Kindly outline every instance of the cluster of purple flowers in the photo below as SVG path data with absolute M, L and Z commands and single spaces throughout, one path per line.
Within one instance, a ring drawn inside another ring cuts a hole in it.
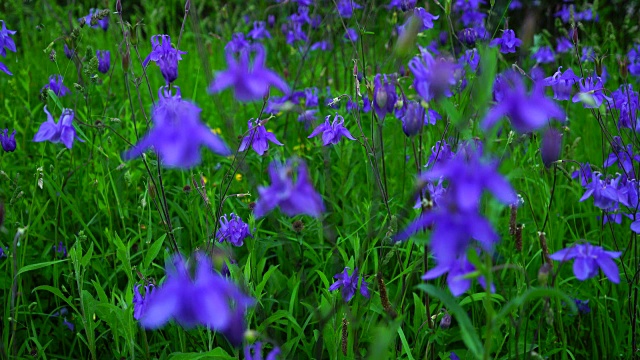
M 343 271 L 333 276 L 337 280 L 329 287 L 329 291 L 334 291 L 340 289 L 342 297 L 345 302 L 349 302 L 355 294 L 359 286 L 361 295 L 368 299 L 370 296 L 368 288 L 368 283 L 365 281 L 364 276 L 360 277 L 356 268 L 350 276 L 348 272 L 349 268 L 345 267 Z
M 0 20 L 2 27 L 0 30 L 0 54 L 2 57 L 6 57 L 6 50 L 8 49 L 9 51 L 16 52 L 16 48 L 14 40 L 10 37 L 17 32 L 12 30 L 7 29 L 4 21 Z M 0 62 L 0 71 L 2 71 L 9 75 L 13 75 L 9 70 L 4 63 Z
M 243 245 L 244 239 L 248 237 L 253 237 L 250 232 L 249 227 L 238 215 L 231 213 L 230 216 L 230 221 L 225 214 L 219 219 L 220 226 L 216 234 L 216 237 L 219 242 L 227 241 L 233 245 L 238 247 Z
M 152 50 L 142 63 L 145 68 L 151 60 L 156 63 L 160 69 L 163 76 L 167 84 L 170 84 L 176 80 L 178 76 L 178 61 L 182 60 L 182 55 L 187 53 L 177 49 L 171 44 L 171 39 L 169 35 L 156 35 L 151 38 Z

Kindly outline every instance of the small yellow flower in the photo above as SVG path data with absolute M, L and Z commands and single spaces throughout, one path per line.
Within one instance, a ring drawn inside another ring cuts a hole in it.
M 242 181 L 243 176 L 241 175 L 243 174 L 239 174 L 239 173 L 235 175 L 235 180 L 238 181 Z
M 214 128 L 216 129 L 211 129 L 212 132 L 219 135 L 220 133 L 221 135 L 221 129 L 219 128 Z

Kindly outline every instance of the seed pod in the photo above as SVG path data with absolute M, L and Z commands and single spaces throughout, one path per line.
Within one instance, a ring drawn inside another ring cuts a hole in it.
M 376 277 L 377 279 L 379 288 L 381 303 L 386 313 L 393 319 L 397 318 L 397 313 L 392 307 L 388 297 L 387 290 L 383 277 L 381 272 L 379 272 Z
M 515 248 L 517 252 L 522 252 L 522 245 L 523 247 L 522 238 L 522 233 L 524 226 L 524 224 L 518 224 L 517 226 L 516 224 L 515 237 Z
M 550 257 L 548 246 L 547 247 L 546 234 L 543 232 L 538 232 L 539 239 L 541 250 L 542 248 L 543 255 L 546 262 L 548 264 L 552 266 L 552 261 Z
M 341 342 L 341 347 L 343 355 L 345 356 L 347 355 L 348 345 L 348 323 L 347 319 L 343 317 L 342 321 Z

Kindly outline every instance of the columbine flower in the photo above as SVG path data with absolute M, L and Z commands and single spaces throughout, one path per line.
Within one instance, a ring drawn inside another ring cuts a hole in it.
M 16 33 L 15 31 L 7 29 L 4 21 L 0 19 L 0 23 L 2 23 L 2 27 L 0 30 L 0 55 L 6 58 L 6 49 L 16 53 L 16 48 L 14 40 L 10 37 Z M 8 74 L 9 75 L 13 75 L 4 64 L 0 61 L 0 70 Z
M 258 187 L 258 192 L 260 197 L 256 203 L 254 213 L 257 218 L 264 216 L 278 206 L 285 215 L 292 216 L 303 214 L 319 217 L 325 209 L 322 198 L 314 189 L 310 182 L 307 167 L 303 160 L 298 160 L 297 173 L 297 179 L 295 185 L 291 176 L 293 172 L 293 165 L 291 159 L 285 164 L 274 161 L 270 164 L 268 170 L 271 181 L 271 186 L 267 187 L 262 186 Z
M 551 63 L 555 61 L 555 56 L 552 50 L 549 46 L 542 46 L 530 57 L 538 63 Z
M 3 248 L 1 246 L 0 249 L 0 259 L 3 258 L 7 257 L 7 256 Z
M 91 9 L 88 15 L 84 17 L 79 19 L 81 22 L 83 18 L 86 25 L 96 29 L 101 28 L 105 31 L 109 30 L 108 29 L 109 24 L 108 11 L 106 16 L 102 17 L 102 10 L 95 9 Z
M 472 282 L 472 278 L 465 278 L 465 275 L 476 271 L 476 267 L 467 260 L 467 256 L 464 254 L 454 261 L 448 261 L 440 263 L 422 276 L 422 280 L 429 280 L 437 278 L 448 272 L 447 281 L 448 287 L 453 295 L 457 296 L 461 295 L 469 289 Z M 483 276 L 479 276 L 478 281 L 482 287 L 486 289 L 486 281 Z M 492 283 L 491 287 L 491 291 L 494 292 L 494 287 Z
M 345 33 L 344 38 L 349 41 L 354 42 L 358 40 L 358 33 L 355 29 L 351 28 L 348 28 Z
M 57 143 L 62 142 L 68 149 L 72 148 L 74 139 L 77 139 L 82 142 L 82 140 L 77 137 L 75 128 L 73 126 L 74 112 L 70 109 L 64 109 L 57 124 L 45 105 L 44 110 L 47 115 L 47 121 L 42 124 L 41 125 L 33 140 L 35 142 L 49 141 L 53 143 Z
M 248 48 L 251 46 L 249 42 L 245 37 L 244 33 L 239 32 L 233 34 L 231 39 L 225 46 L 225 50 L 228 52 L 239 53 L 239 52 Z
M 65 42 L 64 47 L 64 53 L 65 55 L 68 59 L 72 59 L 75 53 L 75 50 L 70 49 Z
M 571 93 L 572 87 L 579 79 L 575 74 L 571 68 L 567 69 L 563 74 L 561 71 L 562 67 L 559 67 L 557 72 L 553 76 L 545 78 L 544 81 L 545 86 L 551 86 L 554 92 L 554 99 L 559 100 L 569 100 L 571 97 Z
M 48 89 L 52 91 L 56 96 L 61 97 L 66 95 L 70 93 L 69 89 L 63 84 L 63 75 L 53 75 L 49 77 L 49 83 L 43 87 L 41 91 Z
M 263 360 L 262 351 L 262 343 L 259 341 L 253 344 L 245 346 L 244 351 L 244 356 L 245 360 Z M 265 360 L 275 360 L 280 353 L 280 349 L 276 346 L 269 352 Z
M 562 135 L 559 131 L 554 128 L 550 127 L 545 132 L 543 136 L 540 151 L 543 163 L 547 169 L 555 162 L 559 159 L 562 149 Z
M 251 145 L 255 152 L 262 156 L 269 148 L 268 140 L 269 141 L 277 145 L 282 146 L 283 144 L 277 140 L 274 134 L 266 130 L 264 124 L 258 120 L 255 121 L 255 127 L 253 124 L 251 118 L 248 122 L 249 131 L 249 135 L 245 136 L 242 141 L 240 146 L 239 151 L 244 151 Z
M 405 135 L 409 137 L 418 134 L 419 132 L 425 124 L 425 110 L 422 105 L 415 101 L 409 101 L 403 117 L 401 117 L 402 123 L 402 128 Z
M 360 278 L 358 275 L 358 269 L 356 268 L 351 276 L 348 275 L 348 267 L 345 267 L 343 272 L 334 275 L 334 278 L 338 280 L 329 287 L 329 291 L 333 291 L 337 290 L 341 288 L 341 293 L 344 301 L 349 302 L 353 297 L 358 287 L 358 283 L 360 282 Z M 364 277 L 361 277 L 360 292 L 364 297 L 369 298 L 370 296 L 368 289 L 368 284 L 365 282 Z
M 139 288 L 140 288 L 140 284 L 136 284 L 134 288 L 133 298 L 132 303 L 133 303 L 134 311 L 133 318 L 139 321 L 146 310 L 147 300 L 151 294 L 154 287 L 152 284 L 145 285 L 145 296 L 141 295 Z
M 111 58 L 110 55 L 110 51 L 106 50 L 105 51 L 97 50 L 96 55 L 96 56 L 98 60 L 98 71 L 104 74 L 105 74 L 109 71 L 110 67 L 110 62 Z
M 601 269 L 608 279 L 612 282 L 618 284 L 620 281 L 618 269 L 613 259 L 621 256 L 621 252 L 606 251 L 601 247 L 592 245 L 588 243 L 578 244 L 571 247 L 563 249 L 551 255 L 551 259 L 563 262 L 574 259 L 573 270 L 575 277 L 582 281 L 593 277 L 597 275 L 599 269 Z
M 392 83 L 388 81 L 386 73 L 384 76 L 384 85 L 381 81 L 381 74 L 377 74 L 374 78 L 374 88 L 373 92 L 375 101 L 374 99 L 373 106 L 378 118 L 383 119 L 387 113 L 393 112 L 397 99 L 395 87 Z
M 576 298 L 575 300 L 574 298 L 574 302 L 578 310 L 578 313 L 583 315 L 589 313 L 590 313 L 591 310 L 588 304 L 589 302 L 589 300 L 581 300 Z
M 194 104 L 181 98 L 180 88 L 176 87 L 176 92 L 173 96 L 170 88 L 165 86 L 159 89 L 159 99 L 152 111 L 152 119 L 155 126 L 134 146 L 123 154 L 123 159 L 128 160 L 140 156 L 147 148 L 152 147 L 157 151 L 164 166 L 169 167 L 190 168 L 200 163 L 200 146 L 204 145 L 217 154 L 225 156 L 231 153 L 225 143 L 205 125 L 200 120 L 201 109 Z
M 415 78 L 413 84 L 418 94 L 427 102 L 443 96 L 450 97 L 452 94 L 450 89 L 451 85 L 455 85 L 456 81 L 454 75 L 454 64 L 445 59 L 441 58 L 436 61 L 426 48 L 421 48 L 421 55 L 413 58 L 409 63 L 409 67 Z
M 417 0 L 391 0 L 389 4 L 385 7 L 389 10 L 393 9 L 394 8 L 404 11 L 410 10 L 416 7 Z
M 151 37 L 152 50 L 143 62 L 143 67 L 146 67 L 151 60 L 156 63 L 160 69 L 163 76 L 168 84 L 169 84 L 176 80 L 178 76 L 178 61 L 182 60 L 181 55 L 186 54 L 186 52 L 176 49 L 171 43 L 171 39 L 169 35 L 155 35 Z
M 571 41 L 568 38 L 564 37 L 559 37 L 557 40 L 556 52 L 559 53 L 565 53 L 569 52 L 573 49 L 573 45 Z
M 526 89 L 520 76 L 514 72 L 510 72 L 504 75 L 505 80 L 510 81 L 511 85 L 510 89 L 505 89 L 502 100 L 490 109 L 482 122 L 481 126 L 484 130 L 488 130 L 499 120 L 504 116 L 509 117 L 512 125 L 515 130 L 522 133 L 533 131 L 547 124 L 550 118 L 555 118 L 561 121 L 565 121 L 565 113 L 557 104 L 545 96 L 542 81 L 536 82 L 530 94 L 526 94 Z
M 612 99 L 604 94 L 603 89 L 602 79 L 599 77 L 591 76 L 586 78 L 579 82 L 580 92 L 573 96 L 572 100 L 575 104 L 575 102 L 582 102 L 585 108 L 598 108 L 605 99 L 608 103 L 612 101 Z
M 60 241 L 57 247 L 54 244 L 53 249 L 55 250 L 57 255 L 63 258 L 67 258 L 68 256 L 67 248 L 66 247 L 62 241 Z
M 203 254 L 196 254 L 195 277 L 190 276 L 189 268 L 180 255 L 175 255 L 171 264 L 166 265 L 167 277 L 163 284 L 145 297 L 146 307 L 141 314 L 139 322 L 143 328 L 150 329 L 160 328 L 172 319 L 187 329 L 200 325 L 222 333 L 227 337 L 232 344 L 237 345 L 241 344 L 245 328 L 244 318 L 247 307 L 253 305 L 254 300 L 242 293 L 237 286 L 217 273 L 213 272 L 210 260 Z
M 350 18 L 353 14 L 354 9 L 360 9 L 363 7 L 362 6 L 356 3 L 355 0 L 338 0 L 337 7 L 339 15 L 343 18 Z
M 490 42 L 490 46 L 495 47 L 493 46 L 500 45 L 500 52 L 504 54 L 509 53 L 516 53 L 516 48 L 521 46 L 522 42 L 521 40 L 517 38 L 513 30 L 509 29 L 503 31 L 502 37 L 494 39 Z
M 220 227 L 216 234 L 216 237 L 220 243 L 226 240 L 233 245 L 239 247 L 243 245 L 243 242 L 246 237 L 253 237 L 250 232 L 247 224 L 243 222 L 241 218 L 232 212 L 230 215 L 231 219 L 229 221 L 226 214 L 219 219 Z
M 269 32 L 266 28 L 266 23 L 263 21 L 254 21 L 253 25 L 253 29 L 248 33 L 248 36 L 255 40 L 258 40 L 264 38 L 271 38 L 271 34 Z
M 15 138 L 16 130 L 14 129 L 10 136 L 8 133 L 8 129 L 4 129 L 4 133 L 3 134 L 1 130 L 0 132 L 0 145 L 5 152 L 11 152 L 15 151 L 16 147 L 16 142 Z
M 264 67 L 265 57 L 265 52 L 264 47 L 260 44 L 254 44 L 250 49 L 246 49 L 240 52 L 239 61 L 235 59 L 232 52 L 227 51 L 227 60 L 229 68 L 226 70 L 218 73 L 209 87 L 209 93 L 217 93 L 230 86 L 233 86 L 235 96 L 237 100 L 246 102 L 261 99 L 267 94 L 270 86 L 275 86 L 283 92 L 288 93 L 289 89 L 286 83 L 274 72 Z M 256 53 L 252 64 L 249 63 L 249 55 L 251 49 Z
M 323 146 L 334 145 L 338 143 L 343 136 L 351 140 L 355 140 L 355 139 L 344 125 L 344 119 L 341 115 L 336 115 L 332 123 L 329 122 L 331 115 L 327 115 L 324 123 L 315 128 L 312 133 L 307 137 L 310 138 L 317 136 L 322 133 Z
M 435 16 L 430 13 L 423 8 L 421 7 L 416 7 L 414 10 L 414 15 L 422 22 L 422 26 L 420 30 L 421 31 L 428 30 L 426 29 L 431 29 L 434 27 L 433 20 L 435 20 L 439 19 L 439 15 Z

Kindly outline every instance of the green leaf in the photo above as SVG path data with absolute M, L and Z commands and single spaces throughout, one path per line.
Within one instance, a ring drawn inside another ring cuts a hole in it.
M 443 302 L 447 309 L 454 317 L 460 326 L 462 339 L 467 347 L 476 359 L 482 359 L 484 351 L 480 338 L 466 312 L 456 301 L 451 295 L 437 288 L 430 284 L 421 284 L 416 287 Z
M 532 300 L 544 297 L 555 297 L 564 301 L 574 314 L 577 313 L 577 308 L 573 300 L 568 296 L 559 290 L 551 288 L 530 288 L 521 295 L 516 297 L 507 303 L 504 306 L 494 319 L 494 323 L 505 317 L 516 308 L 521 306 L 525 303 Z
M 170 360 L 191 360 L 208 359 L 206 360 L 213 359 L 227 359 L 232 360 L 237 358 L 230 355 L 224 350 L 221 348 L 216 348 L 216 349 L 209 351 L 205 353 L 175 353 L 171 354 L 168 358 Z
M 66 297 L 65 297 L 59 289 L 48 285 L 42 285 L 33 289 L 32 292 L 35 292 L 40 290 L 44 290 L 50 292 L 58 297 L 62 300 L 74 310 L 74 312 L 78 313 L 77 309 L 75 307 L 71 301 Z
M 144 260 L 144 269 L 148 269 L 151 264 L 155 259 L 162 248 L 162 246 L 166 237 L 166 233 L 165 233 L 158 239 L 153 243 L 146 253 Z
M 69 259 L 64 259 L 62 260 L 58 260 L 40 263 L 28 265 L 21 268 L 20 269 L 16 275 L 17 276 L 30 271 L 35 270 L 52 265 L 58 263 L 65 262 Z

